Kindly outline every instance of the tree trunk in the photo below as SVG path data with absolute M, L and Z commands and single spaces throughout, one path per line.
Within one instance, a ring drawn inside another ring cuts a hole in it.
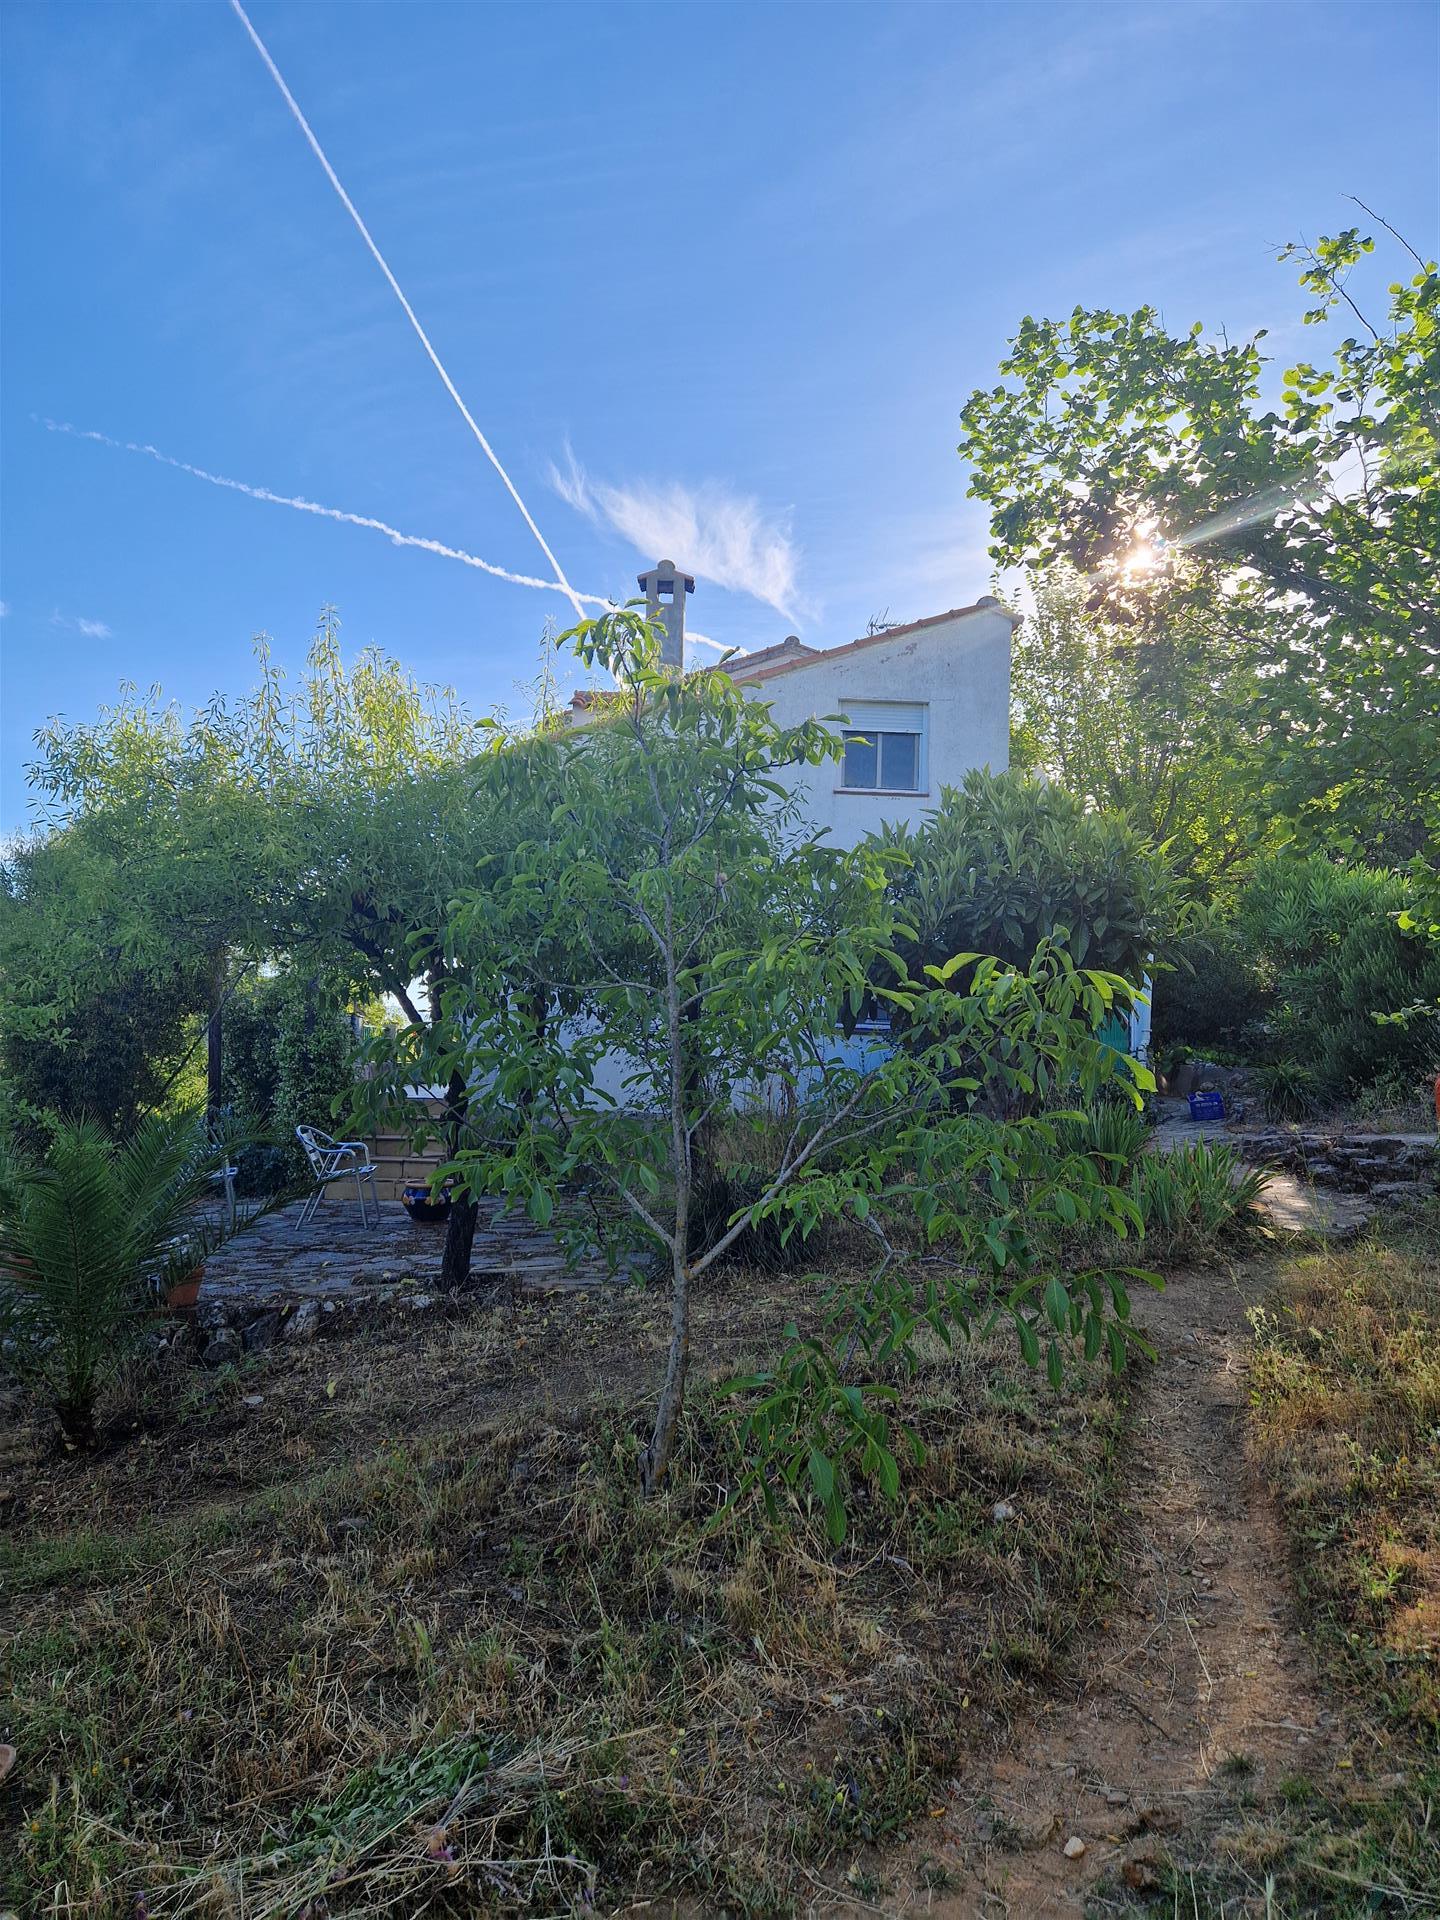
M 226 995 L 227 955 L 223 946 L 216 956 L 212 970 L 206 1040 L 207 1056 L 207 1083 L 206 1102 L 207 1118 L 213 1121 L 224 1103 L 223 1040 L 223 1006 Z
M 674 1227 L 670 1240 L 672 1271 L 672 1329 L 666 1367 L 652 1437 L 641 1463 L 642 1486 L 647 1495 L 655 1492 L 664 1482 L 671 1464 L 686 1385 L 690 1353 L 689 1309 L 690 1301 L 689 1231 L 693 1164 L 687 1122 L 687 1063 L 684 1042 L 688 1028 L 680 1012 L 673 902 L 666 897 L 663 918 L 663 947 L 666 975 L 666 1020 L 670 1054 L 669 1092 L 672 1166 L 675 1183 Z
M 648 1496 L 661 1486 L 671 1466 L 680 1415 L 683 1407 L 690 1354 L 689 1312 L 690 1280 L 687 1253 L 682 1239 L 672 1254 L 672 1334 L 652 1437 L 641 1462 L 642 1487 Z
M 447 1231 L 442 1261 L 440 1283 L 444 1291 L 461 1291 L 469 1284 L 474 1237 L 478 1219 L 478 1203 L 466 1190 L 454 1196 L 447 1222 Z
M 441 1271 L 441 1285 L 444 1290 L 457 1291 L 467 1287 L 470 1277 L 473 1243 L 478 1215 L 478 1204 L 468 1190 L 463 1189 L 454 1196 L 449 1214 Z M 448 1084 L 444 1129 L 448 1154 L 452 1159 L 458 1153 L 468 1101 L 468 1090 L 463 1076 L 458 1070 L 452 1070 Z

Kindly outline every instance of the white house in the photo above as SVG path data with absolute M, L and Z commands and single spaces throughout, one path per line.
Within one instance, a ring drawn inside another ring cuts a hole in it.
M 938 803 L 942 787 L 957 785 L 972 768 L 1004 769 L 1008 763 L 1011 642 L 1019 620 L 990 595 L 969 605 L 880 630 L 833 648 L 813 648 L 792 635 L 766 649 L 733 657 L 725 663 L 732 678 L 769 704 L 778 723 L 791 726 L 809 718 L 829 719 L 847 742 L 842 761 L 789 771 L 788 784 L 802 796 L 807 817 L 837 845 L 852 846 L 888 821 L 917 825 Z M 664 560 L 639 578 L 652 617 L 666 627 L 665 662 L 683 672 L 685 600 L 694 590 L 694 579 Z M 582 724 L 590 698 L 581 692 L 572 703 L 572 720 Z

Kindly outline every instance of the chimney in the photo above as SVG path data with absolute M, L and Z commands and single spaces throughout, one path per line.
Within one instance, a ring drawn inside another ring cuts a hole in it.
M 645 595 L 647 617 L 653 622 L 663 624 L 665 636 L 662 648 L 662 666 L 679 673 L 684 669 L 684 643 L 685 595 L 694 593 L 695 582 L 693 577 L 677 571 L 672 561 L 661 559 L 653 569 L 637 576 L 637 583 Z

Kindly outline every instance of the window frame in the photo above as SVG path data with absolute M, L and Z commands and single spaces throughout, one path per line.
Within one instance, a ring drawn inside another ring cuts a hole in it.
M 848 710 L 842 702 L 841 740 L 855 738 L 874 743 L 876 780 L 874 785 L 852 785 L 847 777 L 843 752 L 839 766 L 839 781 L 834 790 L 838 794 L 868 795 L 890 797 L 925 797 L 928 793 L 928 702 L 876 702 L 849 702 Z M 912 738 L 915 742 L 915 785 L 906 787 L 883 785 L 885 754 L 883 736 L 887 734 Z

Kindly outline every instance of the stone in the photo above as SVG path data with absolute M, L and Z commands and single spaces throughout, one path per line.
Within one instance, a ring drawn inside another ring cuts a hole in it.
M 314 1339 L 318 1334 L 321 1315 L 320 1304 L 313 1300 L 305 1300 L 300 1303 L 281 1329 L 281 1339 L 287 1342 L 304 1342 Z
M 260 1315 L 245 1328 L 243 1335 L 243 1344 L 246 1351 L 251 1352 L 263 1351 L 274 1344 L 280 1325 L 279 1312 L 268 1312 Z
M 1087 1850 L 1086 1842 L 1078 1836 L 1073 1835 L 1065 1841 L 1062 1852 L 1067 1859 L 1076 1860 L 1084 1856 Z
M 204 1366 L 214 1369 L 227 1365 L 238 1364 L 244 1352 L 241 1336 L 232 1328 L 222 1325 L 213 1335 L 205 1346 L 202 1357 Z
M 1002 1500 L 994 1504 L 992 1511 L 992 1520 L 997 1524 L 1016 1518 L 1016 1510 L 1010 1502 Z

